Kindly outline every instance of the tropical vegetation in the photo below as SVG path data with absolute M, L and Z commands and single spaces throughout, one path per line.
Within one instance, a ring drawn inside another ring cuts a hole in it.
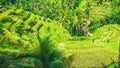
M 0 68 L 116 68 L 120 66 L 118 63 L 120 63 L 118 60 L 119 51 L 120 41 L 120 0 L 0 0 Z

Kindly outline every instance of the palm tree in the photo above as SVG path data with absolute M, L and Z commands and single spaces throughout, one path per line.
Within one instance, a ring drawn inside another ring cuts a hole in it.
M 86 5 L 85 14 L 86 23 L 84 27 L 83 25 L 83 29 L 82 27 L 83 31 L 88 35 L 86 36 L 91 36 L 90 31 L 89 33 L 88 27 L 90 24 L 90 5 L 88 1 L 86 0 L 87 1 Z
M 59 66 L 63 66 L 61 67 L 64 68 L 65 67 L 65 63 L 63 59 L 62 60 L 63 57 L 62 52 L 60 52 L 52 42 L 50 38 L 50 35 L 43 39 L 41 39 L 40 34 L 39 36 L 40 33 L 39 32 L 40 28 L 44 25 L 40 25 L 38 29 L 37 30 L 37 36 L 39 42 L 40 42 L 39 46 L 40 44 L 40 49 L 39 53 L 40 51 L 40 57 L 39 55 L 41 62 L 42 60 L 43 65 L 43 68 L 56 68 L 56 65 L 57 67 L 59 63 Z

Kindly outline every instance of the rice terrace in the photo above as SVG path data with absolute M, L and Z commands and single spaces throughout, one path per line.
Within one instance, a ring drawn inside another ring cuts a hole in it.
M 120 0 L 0 0 L 0 68 L 120 68 Z

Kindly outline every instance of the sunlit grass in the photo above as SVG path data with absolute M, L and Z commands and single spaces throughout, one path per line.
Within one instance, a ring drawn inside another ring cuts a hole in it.
M 114 62 L 118 62 L 118 37 L 120 36 L 120 32 L 118 31 L 119 29 L 119 25 L 107 25 L 105 26 L 104 26 L 98 29 L 93 33 L 93 37 L 87 38 L 88 39 L 84 38 L 83 40 L 79 40 L 79 39 L 76 41 L 77 40 L 73 41 L 68 41 L 64 44 L 66 45 L 65 48 L 65 54 L 69 54 L 72 55 L 72 54 L 74 55 L 74 59 L 71 65 L 72 67 L 79 68 L 77 67 L 84 68 L 89 68 L 93 67 L 98 68 L 103 68 L 104 66 L 108 66 L 110 64 L 114 61 Z M 109 32 L 112 32 L 111 34 L 111 36 Z M 93 39 L 97 39 L 95 40 L 93 42 Z M 112 33 L 113 33 L 115 34 L 113 35 Z M 103 36 L 105 37 L 102 37 Z M 103 40 L 104 39 L 106 40 Z M 107 41 L 108 40 L 110 41 Z
M 103 68 L 103 64 L 107 66 L 108 64 L 109 66 L 110 62 L 111 64 L 113 59 L 116 63 L 118 59 L 118 45 L 114 43 L 92 43 L 89 41 L 90 42 L 86 41 L 81 41 L 83 42 L 79 41 L 75 41 L 77 42 L 73 41 L 73 42 L 71 41 L 70 41 L 66 43 L 65 50 L 66 54 L 72 54 L 76 55 L 74 57 L 74 59 L 72 63 L 72 67 L 85 67 L 83 68 L 94 67 Z

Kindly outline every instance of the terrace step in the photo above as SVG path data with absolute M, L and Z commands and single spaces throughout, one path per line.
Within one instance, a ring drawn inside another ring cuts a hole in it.
M 0 20 L 4 19 L 7 15 L 14 11 L 13 7 L 12 9 L 10 9 L 0 14 Z
M 32 13 L 30 16 L 31 17 L 27 19 L 24 23 L 25 26 L 23 26 L 27 29 L 29 29 L 30 28 L 29 23 L 33 21 L 34 19 L 35 21 L 35 17 Z

